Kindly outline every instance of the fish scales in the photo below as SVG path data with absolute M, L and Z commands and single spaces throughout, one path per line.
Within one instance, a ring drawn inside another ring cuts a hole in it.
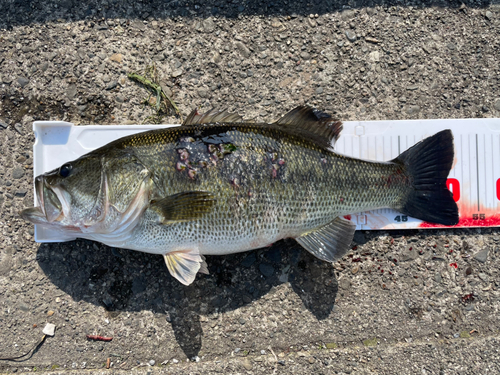
M 181 127 L 158 129 L 121 138 L 35 179 L 38 206 L 22 210 L 21 216 L 32 222 L 75 233 L 80 237 L 99 241 L 108 245 L 163 255 L 170 273 L 185 285 L 192 283 L 198 272 L 208 272 L 203 255 L 220 255 L 239 252 L 266 246 L 284 238 L 294 238 L 307 250 L 320 259 L 333 262 L 348 251 L 356 226 L 342 216 L 383 207 L 391 207 L 411 216 L 447 225 L 458 223 L 458 210 L 445 184 L 453 159 L 453 137 L 450 131 L 443 131 L 417 144 L 392 161 L 376 162 L 356 159 L 333 153 L 332 146 L 341 132 L 341 123 L 305 105 L 291 111 L 273 124 L 243 122 L 237 115 L 212 110 L 205 114 L 192 113 Z
M 388 163 L 376 163 L 358 160 L 324 150 L 311 143 L 274 129 L 269 129 L 267 124 L 236 124 L 192 127 L 188 130 L 180 128 L 160 129 L 138 134 L 122 142 L 108 146 L 131 150 L 141 163 L 149 168 L 155 182 L 154 196 L 166 196 L 189 190 L 210 191 L 214 193 L 216 202 L 213 211 L 196 221 L 177 223 L 167 226 L 157 226 L 153 215 L 136 230 L 136 234 L 144 233 L 128 244 L 134 248 L 144 248 L 153 253 L 164 253 L 166 241 L 174 248 L 197 246 L 203 254 L 225 254 L 268 245 L 282 238 L 295 237 L 330 222 L 336 217 L 350 213 L 391 205 L 402 193 L 402 186 L 389 178 L 401 171 L 401 166 Z M 224 145 L 233 145 L 234 149 L 224 153 Z M 148 235 L 155 228 L 155 236 Z

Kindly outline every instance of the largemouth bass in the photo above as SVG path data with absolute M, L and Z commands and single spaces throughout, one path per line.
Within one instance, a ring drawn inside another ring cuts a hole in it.
M 356 226 L 342 216 L 364 211 L 387 207 L 393 208 L 404 214 L 430 222 L 451 225 L 458 223 L 458 209 L 445 183 L 454 158 L 453 137 L 450 130 L 442 131 L 420 142 L 391 161 L 381 163 L 347 157 L 333 152 L 333 145 L 340 135 L 342 123 L 307 106 L 300 106 L 272 124 L 244 122 L 238 115 L 212 110 L 204 114 L 192 113 L 180 127 L 152 130 L 118 139 L 35 179 L 37 206 L 23 210 L 20 215 L 28 221 L 112 246 L 163 255 L 170 273 L 182 283 L 188 285 L 193 282 L 198 272 L 208 272 L 204 256 L 236 253 L 266 246 L 285 238 L 293 238 L 308 251 L 323 261 L 334 262 L 348 251 Z

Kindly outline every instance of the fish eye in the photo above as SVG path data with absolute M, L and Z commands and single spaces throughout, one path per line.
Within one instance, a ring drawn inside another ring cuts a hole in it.
M 72 168 L 71 164 L 67 163 L 67 164 L 62 165 L 59 170 L 59 175 L 64 178 L 68 177 L 70 175 Z

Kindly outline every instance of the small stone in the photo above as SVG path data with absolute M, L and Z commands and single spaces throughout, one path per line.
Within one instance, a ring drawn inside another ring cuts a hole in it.
M 19 77 L 17 80 L 18 83 L 22 88 L 26 86 L 29 82 L 29 80 L 24 77 Z
M 48 318 L 49 317 L 53 315 L 54 313 L 54 311 L 53 310 L 49 310 L 47 313 Z
M 171 75 L 174 78 L 176 78 L 182 75 L 183 73 L 182 69 L 178 69 L 174 71 L 173 71 Z
M 410 246 L 403 251 L 400 257 L 400 261 L 403 262 L 415 260 L 418 256 L 418 251 L 414 248 L 411 249 L 413 250 L 408 250 L 412 247 Z
M 241 263 L 242 266 L 247 268 L 251 266 L 255 263 L 256 259 L 256 257 L 255 253 L 252 253 L 247 256 L 246 257 Z
M 151 360 L 147 363 L 151 366 L 154 366 L 156 362 L 154 361 L 156 360 Z
M 172 358 L 172 363 L 179 363 L 179 360 L 178 360 L 174 358 L 173 360 Z
M 18 123 L 15 123 L 14 126 L 14 128 L 19 134 L 24 135 L 24 130 L 22 124 Z
M 493 18 L 493 13 L 490 11 L 486 11 L 485 16 L 490 22 Z
M 0 129 L 6 129 L 8 126 L 8 124 L 1 120 L 0 121 Z
M 465 272 L 466 276 L 467 276 L 471 275 L 473 271 L 472 267 L 469 266 L 469 268 L 468 266 Z
M 335 349 L 337 348 L 337 344 L 335 343 L 327 343 L 325 344 L 327 349 Z
M 12 174 L 12 178 L 15 179 L 21 179 L 24 175 L 25 174 L 24 169 L 20 168 L 21 167 L 17 167 L 13 169 Z
M 28 191 L 25 189 L 18 189 L 20 190 L 16 190 L 15 195 L 17 197 L 21 198 L 25 196 Z
M 473 258 L 478 261 L 482 263 L 485 263 L 487 260 L 487 258 L 489 250 L 487 249 L 482 251 L 481 251 L 475 254 Z
M 301 58 L 304 60 L 309 60 L 311 56 L 310 55 L 308 52 L 304 51 L 300 53 Z
M 359 271 L 359 266 L 356 265 L 352 267 L 351 271 L 354 275 L 355 274 Z
M 49 336 L 54 336 L 55 332 L 55 325 L 51 323 L 47 323 L 42 332 L 46 335 Z
M 347 30 L 345 33 L 345 34 L 347 38 L 350 42 L 355 42 L 357 38 L 356 34 L 352 31 L 351 30 Z
M 315 89 L 316 94 L 322 94 L 324 90 L 323 89 L 322 87 L 318 87 L 317 89 L 316 87 L 316 91 Z
M 309 357 L 308 360 L 309 363 L 312 364 L 316 361 L 315 360 L 314 357 Z
M 417 114 L 420 110 L 420 106 L 416 105 L 410 105 L 412 106 L 408 106 L 406 109 L 407 114 L 412 115 Z
M 475 305 L 471 305 L 473 304 L 469 305 L 465 307 L 465 311 L 471 311 L 475 310 Z
M 489 283 L 489 276 L 487 274 L 483 273 L 479 273 L 478 276 L 481 280 L 487 283 L 488 281 Z
M 269 264 L 263 263 L 259 265 L 259 269 L 262 274 L 266 277 L 269 277 L 273 275 L 275 270 L 274 271 L 274 267 Z
M 111 81 L 111 83 L 110 81 L 106 87 L 106 90 L 111 90 L 117 87 L 118 86 L 118 82 L 116 81 Z
M 499 98 L 495 100 L 494 104 L 494 108 L 499 111 L 500 111 L 500 98 Z
M 241 350 L 241 348 L 237 347 L 239 348 L 235 348 L 234 353 L 239 353 Z
M 442 281 L 442 276 L 439 272 L 434 275 L 434 279 L 436 283 L 441 283 Z
M 198 91 L 198 95 L 202 98 L 208 98 L 209 94 L 208 90 L 205 88 L 199 88 Z
M 70 84 L 68 87 L 67 91 L 67 95 L 69 99 L 73 99 L 76 96 L 77 92 L 77 88 L 75 84 Z
M 210 33 L 214 31 L 216 26 L 214 21 L 212 17 L 210 17 L 202 21 L 203 31 L 206 33 Z
M 243 325 L 247 322 L 246 321 L 244 318 L 240 318 L 239 321 L 240 324 Z
M 374 62 L 379 62 L 380 60 L 380 52 L 378 51 L 373 51 L 367 56 L 369 57 L 369 61 Z
M 245 357 L 244 359 L 240 360 L 240 362 L 243 368 L 248 371 L 251 371 L 253 367 L 249 359 Z
M 278 18 L 273 18 L 271 22 L 271 26 L 274 28 L 278 28 L 282 26 L 282 24 L 279 20 Z
M 114 54 L 109 57 L 110 61 L 115 61 L 113 62 L 121 63 L 123 58 L 123 55 L 119 53 L 116 53 Z

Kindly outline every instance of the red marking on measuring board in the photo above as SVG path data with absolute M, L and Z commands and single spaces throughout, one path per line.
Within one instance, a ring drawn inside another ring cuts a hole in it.
M 497 178 L 496 185 L 496 195 L 498 200 L 500 201 L 500 177 L 498 180 Z
M 448 178 L 446 182 L 447 187 L 450 192 L 452 192 L 454 201 L 457 202 L 459 201 L 460 197 L 460 184 L 458 180 L 454 178 Z

